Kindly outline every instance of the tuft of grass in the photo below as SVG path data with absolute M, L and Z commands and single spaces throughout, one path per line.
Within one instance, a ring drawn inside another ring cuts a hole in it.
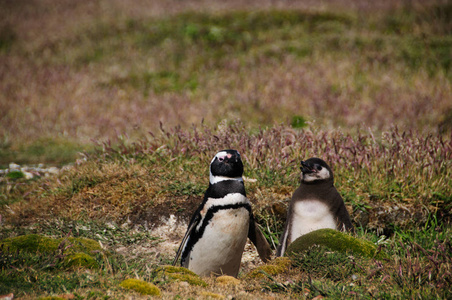
M 12 179 L 17 179 L 24 178 L 25 176 L 25 174 L 21 171 L 12 171 L 6 174 L 6 176 L 7 178 Z
M 295 115 L 297 116 L 293 116 L 290 125 L 294 128 L 303 128 L 307 127 L 307 123 L 306 119 L 302 116 L 301 116 Z

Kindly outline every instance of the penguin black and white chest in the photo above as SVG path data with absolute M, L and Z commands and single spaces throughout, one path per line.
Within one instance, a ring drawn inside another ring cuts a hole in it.
M 175 264 L 179 256 L 181 256 L 181 266 L 185 267 L 202 276 L 217 275 L 228 275 L 236 277 L 239 271 L 243 252 L 248 236 L 255 245 L 261 258 L 265 261 L 269 260 L 272 252 L 268 243 L 255 222 L 250 203 L 246 195 L 244 183 L 242 178 L 243 166 L 239 153 L 235 150 L 224 150 L 217 153 L 211 162 L 209 186 L 206 192 L 202 203 L 195 212 L 189 224 L 188 229 L 183 239 L 173 264 Z
M 333 172 L 326 162 L 318 158 L 312 158 L 301 162 L 301 184 L 295 191 L 292 197 L 289 207 L 284 231 L 280 238 L 279 246 L 277 250 L 277 256 L 283 256 L 289 244 L 302 235 L 318 229 L 325 228 L 353 231 L 354 229 L 348 212 L 342 198 L 334 186 L 334 181 Z

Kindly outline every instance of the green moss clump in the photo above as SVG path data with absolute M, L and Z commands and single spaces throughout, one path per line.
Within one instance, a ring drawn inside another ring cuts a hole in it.
M 102 249 L 98 242 L 87 238 L 74 238 L 74 237 L 54 239 L 36 234 L 27 234 L 29 235 L 24 235 L 1 240 L 0 243 L 3 244 L 5 249 L 9 249 L 10 252 L 23 251 L 30 253 L 34 252 L 49 253 L 55 252 L 63 241 L 67 240 L 66 243 L 71 244 L 70 248 L 66 250 L 70 253 L 74 253 L 81 252 L 89 254 L 95 251 L 101 251 Z
M 23 172 L 19 171 L 12 171 L 8 173 L 7 172 L 6 177 L 12 179 L 17 179 L 24 178 L 25 176 L 25 174 Z
M 298 238 L 287 247 L 286 255 L 288 256 L 308 250 L 311 246 L 316 245 L 325 246 L 331 250 L 340 252 L 353 251 L 353 253 L 363 257 L 381 259 L 387 258 L 388 256 L 384 251 L 378 252 L 378 247 L 369 241 L 364 240 L 353 237 L 345 233 L 332 229 L 320 229 L 304 235 Z
M 201 279 L 198 275 L 184 267 L 167 266 L 163 266 L 155 269 L 156 277 L 160 278 L 165 281 L 182 281 L 187 282 L 191 285 L 203 286 L 207 286 L 207 283 Z
M 23 251 L 30 253 L 35 252 L 47 253 L 51 253 L 58 249 L 59 244 L 58 240 L 53 239 L 39 235 L 35 234 L 28 234 L 30 235 L 25 235 L 9 238 L 3 239 L 0 243 L 3 244 L 5 249 L 9 249 L 10 252 Z
M 237 285 L 241 283 L 242 282 L 238 279 L 232 276 L 227 275 L 223 275 L 216 278 L 216 280 L 217 283 L 228 285 Z
M 65 298 L 57 296 L 49 296 L 47 297 L 42 297 L 37 300 L 66 300 Z
M 120 283 L 120 286 L 126 289 L 130 289 L 140 293 L 140 294 L 145 295 L 160 296 L 161 292 L 159 288 L 153 284 L 142 280 L 136 279 L 126 279 Z
M 275 260 L 268 264 L 263 265 L 256 268 L 247 274 L 246 277 L 253 278 L 265 278 L 267 274 L 273 276 L 284 272 L 289 268 L 291 264 L 291 260 L 289 258 L 285 257 L 280 257 L 275 259 Z
M 91 256 L 85 253 L 77 253 L 66 256 L 64 259 L 64 263 L 66 267 L 71 268 L 78 268 L 83 267 L 81 268 L 95 269 L 99 268 L 99 265 L 95 259 Z
M 3 249 L 10 252 L 23 251 L 29 253 L 34 253 L 38 252 L 44 254 L 50 254 L 55 253 L 63 242 L 67 245 L 71 245 L 63 252 L 66 256 L 64 260 L 64 265 L 70 268 L 75 267 L 94 268 L 98 268 L 99 265 L 92 255 L 92 254 L 103 250 L 97 241 L 85 238 L 76 238 L 72 237 L 55 239 L 35 234 L 30 234 L 4 239 L 0 241 L 0 244 L 3 244 Z
M 72 246 L 71 247 L 72 251 L 77 252 L 92 253 L 98 251 L 102 251 L 102 249 L 98 241 L 86 238 L 78 238 L 70 237 L 68 238 L 67 238 L 69 242 Z M 65 238 L 61 238 L 57 240 L 61 243 L 64 239 Z

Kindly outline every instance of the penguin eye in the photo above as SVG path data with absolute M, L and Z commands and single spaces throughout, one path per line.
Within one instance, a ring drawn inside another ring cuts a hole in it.
M 224 157 L 220 157 L 217 159 L 221 162 L 224 161 Z
M 316 169 L 320 171 L 322 168 L 320 165 L 316 165 Z

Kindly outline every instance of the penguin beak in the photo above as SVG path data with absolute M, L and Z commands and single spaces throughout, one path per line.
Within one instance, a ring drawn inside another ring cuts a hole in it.
M 302 172 L 306 174 L 318 172 L 317 171 L 313 166 L 307 164 L 303 161 L 301 161 L 301 166 L 300 168 Z

